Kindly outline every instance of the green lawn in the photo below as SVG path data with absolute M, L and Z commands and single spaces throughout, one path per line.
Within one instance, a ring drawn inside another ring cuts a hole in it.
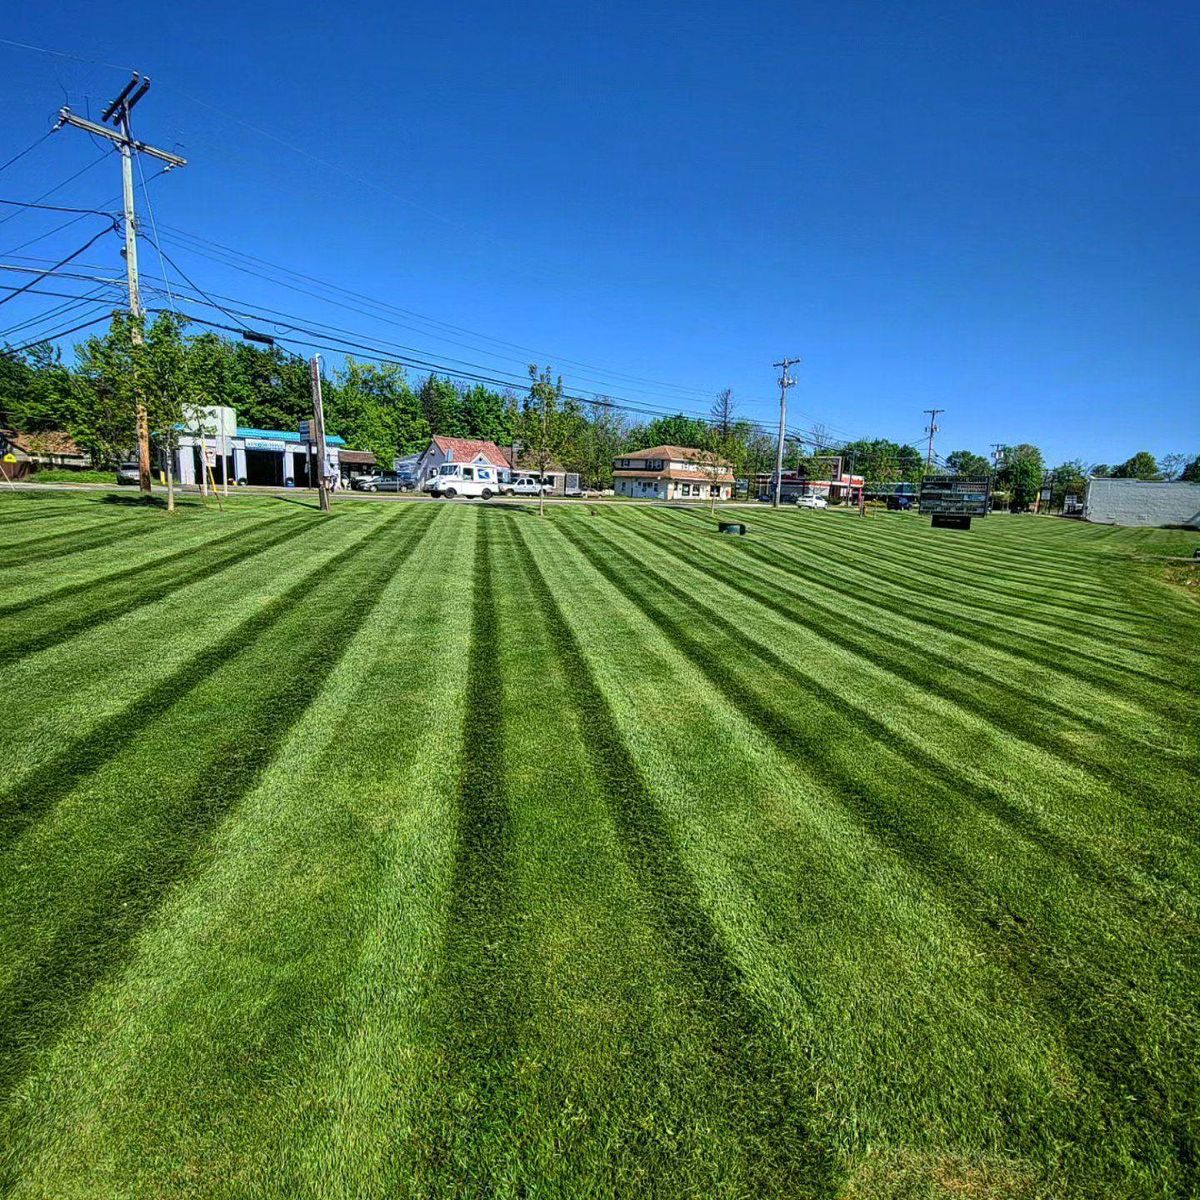
M 1200 852 L 1196 574 L 1160 560 L 1200 545 L 1196 535 L 994 516 L 967 533 L 935 530 L 914 515 L 745 510 L 746 539 L 719 536 L 708 512 L 597 505 L 525 507 L 340 500 L 326 519 L 299 498 L 232 498 L 223 514 L 188 496 L 176 517 L 102 494 L 0 495 L 0 1188 L 17 1197 L 1064 1197 L 1185 1197 L 1200 1190 Z

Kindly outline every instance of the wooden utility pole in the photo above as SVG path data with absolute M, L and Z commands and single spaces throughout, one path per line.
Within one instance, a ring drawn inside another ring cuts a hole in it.
M 149 90 L 151 80 L 135 72 L 120 94 L 105 108 L 100 124 L 78 117 L 67 107 L 61 108 L 55 130 L 66 124 L 116 143 L 121 152 L 124 215 L 125 253 L 133 343 L 139 346 L 143 341 L 142 326 L 144 311 L 140 300 L 137 251 L 137 223 L 134 204 L 133 153 L 145 153 L 166 163 L 166 169 L 187 166 L 186 159 L 137 141 L 131 134 L 130 112 Z M 139 390 L 136 417 L 140 489 L 148 496 L 151 491 L 150 454 L 148 418 L 144 400 Z M 116 128 L 108 128 L 109 121 Z
M 785 434 L 786 402 L 786 390 L 795 384 L 795 379 L 787 374 L 790 367 L 800 362 L 800 358 L 786 358 L 782 361 L 772 364 L 777 368 L 781 368 L 780 386 L 781 390 L 779 429 L 773 499 L 773 507 L 778 508 L 780 504 Z
M 326 456 L 321 383 L 320 355 L 314 355 L 310 361 L 314 420 L 312 431 L 312 437 L 316 447 L 316 469 L 320 508 L 325 512 L 331 511 L 325 476 L 325 460 Z
M 933 408 L 923 411 L 931 417 L 927 427 L 928 441 L 926 471 L 927 475 L 932 473 L 933 459 L 933 446 L 934 436 L 938 430 L 936 419 L 939 414 L 945 411 L 944 409 Z

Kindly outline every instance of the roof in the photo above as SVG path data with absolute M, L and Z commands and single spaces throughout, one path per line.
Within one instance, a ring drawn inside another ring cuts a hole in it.
M 339 453 L 339 462 L 351 465 L 373 465 L 376 461 L 375 455 L 369 451 L 364 451 L 341 449 Z
M 691 460 L 704 456 L 710 452 L 699 448 L 670 445 L 660 445 L 651 448 L 624 452 L 616 458 L 635 458 Z
M 657 479 L 663 479 L 717 483 L 734 483 L 734 476 L 731 471 L 719 469 L 715 472 L 669 468 L 657 471 L 630 469 L 614 469 L 613 473 L 614 477 L 630 477 L 634 478 L 652 476 Z
M 63 431 L 47 431 L 32 433 L 23 433 L 14 430 L 0 429 L 0 436 L 16 449 L 32 456 L 47 455 L 66 457 L 86 457 L 87 452 L 76 444 L 69 434 Z
M 509 457 L 493 441 L 449 437 L 435 436 L 431 441 L 447 456 L 449 461 L 458 462 L 469 462 L 481 456 L 495 466 L 510 467 Z
M 248 427 L 236 426 L 235 437 L 281 441 L 297 444 L 305 444 L 307 439 L 302 438 L 298 431 L 284 430 L 267 430 Z M 325 439 L 327 445 L 340 446 L 345 446 L 344 439 L 336 435 L 331 435 L 327 433 Z

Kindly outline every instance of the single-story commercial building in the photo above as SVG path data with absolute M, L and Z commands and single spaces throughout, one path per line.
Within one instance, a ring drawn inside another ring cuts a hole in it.
M 1121 478 L 1093 477 L 1088 480 L 1087 494 L 1084 506 L 1084 518 L 1091 522 L 1116 525 L 1161 527 L 1170 526 L 1200 527 L 1200 482 L 1184 481 L 1152 481 Z
M 277 431 L 238 426 L 233 408 L 214 406 L 199 409 L 183 428 L 175 455 L 175 474 L 181 484 L 198 484 L 201 480 L 205 452 L 216 483 L 222 484 L 228 471 L 229 482 L 254 486 L 316 486 L 317 480 L 310 477 L 310 456 L 307 442 L 298 431 Z M 339 452 L 345 443 L 342 438 L 326 434 L 327 475 L 340 475 Z
M 440 467 L 447 463 L 489 463 L 506 472 L 511 466 L 509 456 L 492 441 L 483 440 L 435 436 L 417 461 L 417 483 L 422 484 L 437 473 Z
M 780 487 L 781 500 L 792 501 L 801 496 L 813 495 L 822 497 L 833 504 L 842 501 L 856 504 L 860 502 L 865 485 L 864 476 L 843 472 L 824 478 L 813 478 L 802 472 L 784 471 L 781 476 Z M 756 477 L 757 493 L 760 499 L 769 499 L 774 497 L 774 472 L 761 472 Z
M 730 499 L 735 478 L 729 463 L 696 448 L 661 445 L 628 453 L 613 460 L 614 491 L 616 495 L 650 499 L 706 499 L 711 498 Z

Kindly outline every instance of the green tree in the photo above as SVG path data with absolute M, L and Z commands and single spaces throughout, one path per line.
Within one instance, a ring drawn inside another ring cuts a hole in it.
M 331 432 L 339 434 L 353 447 L 370 450 L 379 462 L 390 467 L 395 457 L 422 449 L 429 443 L 429 428 L 417 398 L 408 385 L 403 368 L 397 364 L 362 364 L 348 357 L 337 377 L 326 407 L 327 424 Z
M 1082 499 L 1086 491 L 1088 471 L 1087 464 L 1080 459 L 1066 461 L 1050 470 L 1051 506 L 1060 509 L 1064 506 L 1066 495 L 1073 494 Z
M 132 338 L 132 321 L 128 313 L 116 312 L 105 335 L 94 335 L 76 348 L 76 366 L 71 378 L 71 424 L 69 431 L 76 443 L 88 451 L 95 467 L 110 467 L 129 456 L 136 443 L 136 368 Z
M 138 383 L 146 409 L 149 430 L 167 461 L 168 511 L 174 511 L 174 478 L 173 459 L 186 411 L 195 404 L 195 391 L 189 368 L 189 348 L 184 339 L 184 321 L 172 312 L 160 313 L 146 332 L 144 345 L 134 349 L 133 358 L 138 375 Z
M 1045 476 L 1045 465 L 1040 449 L 1030 444 L 1002 447 L 1000 465 L 996 475 L 996 483 L 1008 493 L 1010 505 L 1014 510 L 1021 510 L 1032 506 L 1037 498 Z
M 991 468 L 987 459 L 983 456 L 968 450 L 955 450 L 946 456 L 946 465 L 954 473 L 971 477 L 987 476 L 991 474 Z
M 1144 450 L 1136 453 L 1123 463 L 1113 469 L 1113 478 L 1129 478 L 1143 480 L 1154 480 L 1159 478 L 1159 467 L 1153 455 Z
M 467 437 L 491 441 L 502 447 L 512 442 L 516 406 L 513 398 L 508 397 L 481 384 L 477 384 L 462 393 L 460 403 L 460 416 Z
M 1183 481 L 1200 481 L 1200 455 L 1199 454 L 1183 467 L 1179 477 Z
M 518 438 L 528 459 L 542 477 L 555 466 L 567 440 L 568 422 L 564 419 L 563 402 L 563 385 L 561 377 L 554 379 L 549 368 L 541 369 L 534 363 L 528 367 L 531 382 L 529 392 L 523 403 L 517 427 Z M 539 489 L 539 514 L 544 516 L 544 495 Z
M 447 437 L 469 437 L 463 414 L 461 395 L 450 380 L 431 373 L 421 384 L 417 393 L 425 419 L 432 434 Z
M 681 414 L 661 417 L 651 421 L 639 432 L 644 441 L 641 446 L 629 448 L 646 448 L 659 445 L 673 445 L 703 449 L 708 445 L 712 427 L 706 420 Z
M 72 420 L 73 397 L 69 372 L 62 360 L 61 352 L 49 342 L 43 342 L 28 348 L 20 354 L 9 352 L 0 355 L 0 423 L 6 422 L 16 429 L 29 433 L 68 429 Z

